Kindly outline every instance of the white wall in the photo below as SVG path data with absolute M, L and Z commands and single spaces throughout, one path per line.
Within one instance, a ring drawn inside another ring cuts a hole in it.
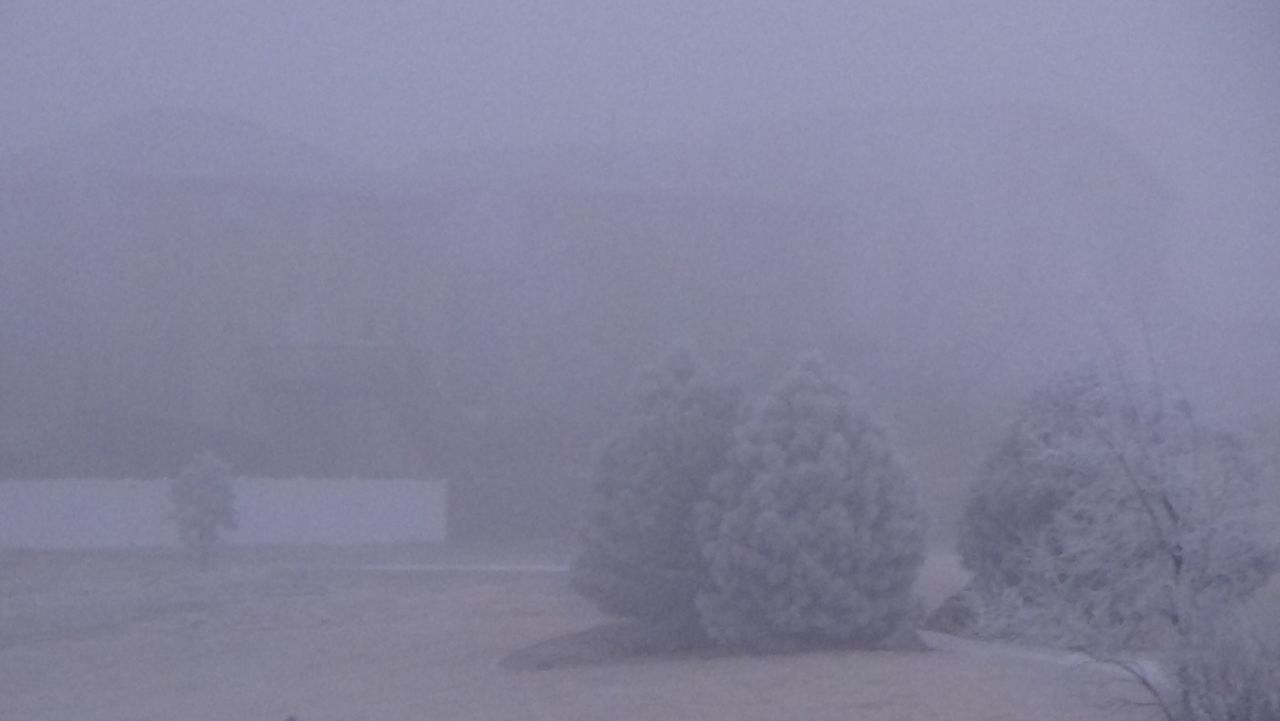
M 233 482 L 241 527 L 225 536 L 232 544 L 290 544 L 313 543 L 347 545 L 368 543 L 439 542 L 446 540 L 446 482 L 421 480 L 237 479 Z M 0 482 L 0 547 L 45 549 L 176 545 L 179 538 L 170 519 L 169 481 L 74 479 Z

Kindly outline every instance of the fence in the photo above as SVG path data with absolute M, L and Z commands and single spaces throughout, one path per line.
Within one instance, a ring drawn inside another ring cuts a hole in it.
M 320 544 L 343 545 L 445 541 L 447 531 L 446 482 L 397 479 L 243 479 L 233 480 L 240 528 L 225 535 L 231 544 Z M 103 547 L 109 548 L 177 545 L 178 535 L 173 522 L 168 480 L 138 480 L 67 479 L 0 482 L 0 547 L 47 549 Z

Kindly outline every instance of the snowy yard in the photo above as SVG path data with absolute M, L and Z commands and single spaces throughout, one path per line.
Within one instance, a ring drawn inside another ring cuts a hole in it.
M 928 636 L 931 652 L 822 653 L 764 657 L 654 659 L 597 667 L 534 671 L 508 671 L 498 663 L 512 651 L 605 621 L 590 605 L 571 594 L 552 557 L 413 548 L 367 551 L 309 550 L 282 551 L 236 550 L 209 573 L 197 573 L 170 552 L 6 553 L 0 557 L 0 719 L 7 721 L 205 721 L 340 721 L 515 719 L 523 721 L 599 721 L 606 719 L 808 720 L 901 719 L 1142 719 L 1147 711 L 1116 700 L 1135 697 L 1133 689 L 1107 670 L 1064 655 Z M 956 585 L 954 562 L 932 559 L 920 590 L 933 602 Z

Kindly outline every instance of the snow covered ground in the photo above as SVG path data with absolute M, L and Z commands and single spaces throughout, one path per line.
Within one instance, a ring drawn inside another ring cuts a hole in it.
M 970 642 L 928 633 L 931 652 L 822 653 L 760 657 L 656 659 L 594 667 L 540 671 L 509 671 L 498 664 L 511 651 L 606 620 L 566 589 L 565 575 L 550 555 L 463 552 L 424 548 L 236 550 L 212 571 L 199 574 L 170 551 L 10 553 L 0 554 L 0 719 L 7 721 L 223 721 L 335 721 L 517 719 L 521 721 L 681 720 L 876 719 L 1143 719 L 1151 711 L 1127 703 L 1141 694 L 1112 671 L 1071 655 Z M 953 560 L 938 558 L 927 566 L 921 590 L 932 601 L 963 580 Z

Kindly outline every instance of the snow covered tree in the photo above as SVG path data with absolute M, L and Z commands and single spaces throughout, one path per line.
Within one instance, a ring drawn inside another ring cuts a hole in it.
M 640 371 L 631 392 L 630 411 L 622 427 L 607 444 L 599 462 L 587 519 L 582 537 L 583 548 L 573 564 L 571 580 L 575 591 L 597 603 L 606 612 L 685 631 L 698 629 L 694 599 L 705 578 L 705 568 L 695 536 L 695 507 L 705 496 L 708 480 L 723 467 L 726 448 L 741 402 L 737 388 L 703 378 L 689 353 L 676 353 L 658 367 Z
M 208 452 L 199 455 L 181 471 L 170 487 L 173 515 L 182 543 L 193 554 L 200 568 L 207 568 L 211 562 L 213 550 L 223 531 L 235 530 L 238 526 L 238 517 L 235 507 L 234 489 L 231 484 L 229 465 Z
M 911 482 L 880 429 L 855 407 L 850 391 L 834 379 L 819 359 L 805 359 L 736 431 L 726 470 L 712 480 L 709 500 L 700 508 L 699 531 L 712 583 L 699 594 L 698 605 L 706 631 L 714 639 L 728 645 L 760 649 L 829 644 L 872 645 L 900 629 L 908 614 L 911 590 L 923 557 L 922 522 Z
M 1256 510 L 1262 475 L 1242 444 L 1232 437 L 1199 425 L 1188 402 L 1156 383 L 1140 384 L 1111 379 L 1100 371 L 1088 370 L 1063 376 L 1032 395 L 1022 408 L 1011 432 L 986 463 L 962 518 L 959 550 L 965 566 L 975 574 L 971 594 L 983 607 L 978 615 L 987 626 L 977 632 L 1101 650 L 1158 644 L 1178 631 L 1182 609 L 1227 604 L 1247 596 L 1263 584 L 1276 566 Z

